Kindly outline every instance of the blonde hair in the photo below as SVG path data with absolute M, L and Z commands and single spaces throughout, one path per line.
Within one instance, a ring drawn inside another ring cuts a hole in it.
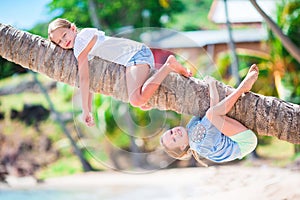
M 208 165 L 201 160 L 198 153 L 195 151 L 191 149 L 189 145 L 183 150 L 179 147 L 176 147 L 173 149 L 168 148 L 165 144 L 164 144 L 162 139 L 164 134 L 163 134 L 160 139 L 160 143 L 162 147 L 163 147 L 165 152 L 170 156 L 176 159 L 183 160 L 187 160 L 191 158 L 193 156 L 198 163 L 205 167 L 208 167 Z
M 65 19 L 59 18 L 58 18 L 54 20 L 50 23 L 49 22 L 48 29 L 48 37 L 51 41 L 52 40 L 51 35 L 51 33 L 54 33 L 52 32 L 59 28 L 72 28 L 70 27 L 74 26 L 76 27 L 74 23 L 72 23 L 69 21 Z

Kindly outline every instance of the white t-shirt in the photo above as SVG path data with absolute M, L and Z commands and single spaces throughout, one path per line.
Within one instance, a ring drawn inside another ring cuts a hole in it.
M 97 35 L 97 41 L 91 50 L 88 55 L 88 60 L 91 60 L 95 56 L 97 56 L 105 60 L 106 60 L 123 65 L 126 65 L 131 58 L 140 50 L 142 49 L 143 44 L 129 39 L 112 37 L 105 36 L 105 33 L 94 28 L 85 28 L 80 31 L 77 35 L 74 42 L 74 54 L 77 60 L 78 57 L 95 35 Z

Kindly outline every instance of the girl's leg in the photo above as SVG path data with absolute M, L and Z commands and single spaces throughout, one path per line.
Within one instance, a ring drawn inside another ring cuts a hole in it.
M 246 77 L 236 90 L 235 90 L 228 96 L 220 102 L 216 103 L 216 101 L 211 100 L 211 105 L 210 109 L 206 113 L 207 118 L 224 134 L 228 136 L 231 136 L 244 131 L 248 129 L 238 121 L 228 117 L 226 115 L 231 109 L 238 99 L 244 92 L 248 92 L 251 88 L 254 83 L 257 79 L 258 75 L 258 69 L 256 65 L 252 65 L 248 72 Z M 210 95 L 212 99 L 219 99 L 218 92 L 216 88 L 215 82 L 210 81 L 209 87 L 210 91 Z
M 129 102 L 134 106 L 140 107 L 144 104 L 149 100 L 160 85 L 170 72 L 175 72 L 183 75 L 189 78 L 191 75 L 186 68 L 185 68 L 179 63 L 177 61 L 174 56 L 169 56 L 166 62 L 153 76 L 149 77 L 149 66 L 144 64 L 128 67 L 126 69 L 126 74 L 127 86 L 129 98 Z
M 228 136 L 231 136 L 244 131 L 248 129 L 239 122 L 233 119 L 219 113 L 220 112 L 215 111 L 216 106 L 222 102 L 219 102 L 219 96 L 218 92 L 216 88 L 216 84 L 215 80 L 211 78 L 207 78 L 206 81 L 207 81 L 209 85 L 210 99 L 210 109 L 207 111 L 206 116 L 213 125 L 224 134 Z M 229 96 L 234 92 L 234 91 L 229 94 Z
M 247 75 L 244 80 L 240 84 L 236 90 L 235 90 L 228 96 L 220 102 L 218 104 L 214 105 L 214 112 L 215 112 L 219 115 L 226 115 L 231 109 L 236 102 L 243 93 L 250 91 L 250 90 L 257 79 L 258 75 L 258 68 L 256 65 L 252 65 L 249 70 Z M 217 95 L 219 94 L 216 91 Z
M 207 117 L 216 128 L 225 135 L 228 136 L 232 136 L 245 131 L 249 129 L 246 127 L 238 121 L 225 115 L 215 115 L 210 118 L 208 115 Z

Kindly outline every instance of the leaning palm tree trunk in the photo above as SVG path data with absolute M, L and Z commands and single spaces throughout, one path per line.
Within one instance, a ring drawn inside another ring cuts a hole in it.
M 78 86 L 78 73 L 76 60 L 73 54 L 72 50 L 64 50 L 57 46 L 51 43 L 47 40 L 29 33 L 17 30 L 13 27 L 0 24 L 0 56 L 10 61 L 14 62 L 32 70 L 44 74 L 57 81 L 63 82 L 73 86 Z M 300 143 L 300 109 L 299 105 L 294 104 L 283 101 L 274 97 L 267 97 L 249 92 L 238 101 L 228 115 L 229 116 L 239 121 L 249 128 L 261 135 L 267 135 L 274 136 L 292 143 Z M 170 110 L 191 115 L 203 116 L 209 107 L 209 102 L 208 87 L 206 83 L 200 80 L 192 78 L 186 78 L 174 73 L 169 75 L 151 99 L 148 104 L 154 108 L 162 110 Z M 111 96 L 121 101 L 128 102 L 128 98 L 126 86 L 125 67 L 96 57 L 90 61 L 90 90 L 96 93 L 100 93 Z M 229 87 L 218 81 L 218 90 L 221 98 L 225 97 L 225 90 Z

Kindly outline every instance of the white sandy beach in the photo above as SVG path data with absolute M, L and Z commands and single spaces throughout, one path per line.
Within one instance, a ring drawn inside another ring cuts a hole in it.
M 296 200 L 300 199 L 300 171 L 294 171 L 287 169 L 268 167 L 270 166 L 249 167 L 238 165 L 229 165 L 225 166 L 215 166 L 207 168 L 188 168 L 161 170 L 152 173 L 140 174 L 129 174 L 118 172 L 96 172 L 79 174 L 71 176 L 58 178 L 52 178 L 39 185 L 38 188 L 43 189 L 67 189 L 73 191 L 87 191 L 92 194 L 93 192 L 99 194 L 99 191 L 106 191 L 107 197 L 102 199 L 189 199 L 202 199 L 213 200 L 217 199 L 246 200 L 284 200 Z
M 22 199 L 48 199 L 63 200 L 67 199 L 80 200 L 103 200 L 129 200 L 142 199 L 161 200 L 165 199 L 184 200 L 196 200 L 200 199 L 209 200 L 268 200 L 300 200 L 300 170 L 294 170 L 286 168 L 277 168 L 264 164 L 248 167 L 241 163 L 235 163 L 228 165 L 211 166 L 207 168 L 202 167 L 190 168 L 165 169 L 149 173 L 128 173 L 112 171 L 83 173 L 69 176 L 54 178 L 50 178 L 41 183 L 36 183 L 27 179 L 12 179 L 9 186 L 0 187 L 0 199 L 6 200 L 15 199 L 12 195 L 6 195 L 2 192 L 8 190 L 14 194 L 18 194 L 16 198 L 22 197 Z

